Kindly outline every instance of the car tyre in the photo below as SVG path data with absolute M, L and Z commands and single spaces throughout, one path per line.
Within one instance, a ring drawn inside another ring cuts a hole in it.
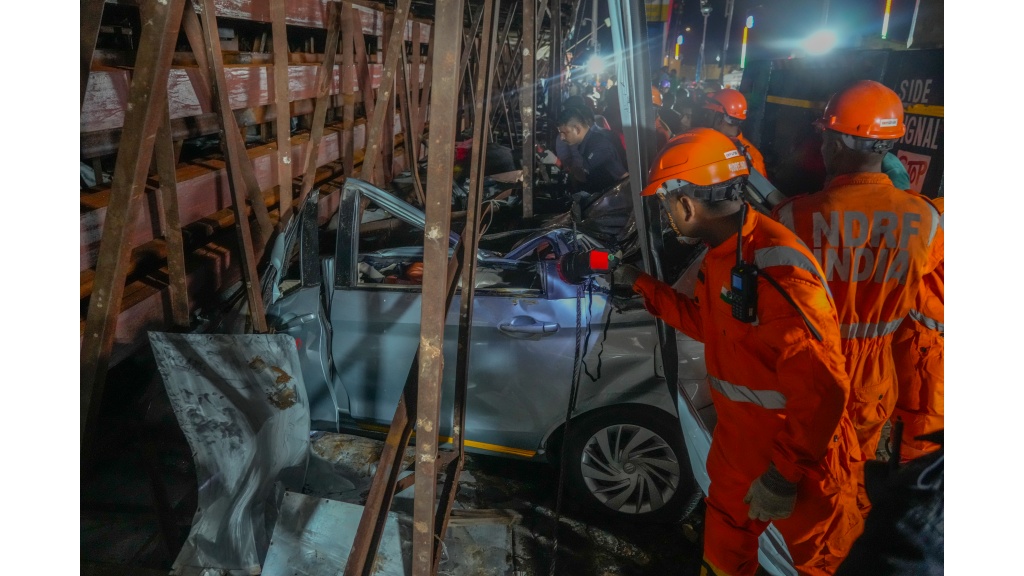
M 658 408 L 632 405 L 593 412 L 573 420 L 569 425 L 564 463 L 567 481 L 575 500 L 592 513 L 619 521 L 672 523 L 681 519 L 684 505 L 693 494 L 695 483 L 678 420 Z

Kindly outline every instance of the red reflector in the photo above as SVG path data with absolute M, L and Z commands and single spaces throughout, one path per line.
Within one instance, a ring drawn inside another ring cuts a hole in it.
M 591 250 L 589 257 L 591 270 L 595 272 L 604 272 L 609 270 L 609 252 L 597 250 Z
M 300 350 L 303 344 L 301 338 L 296 337 L 295 339 L 296 341 L 296 346 L 298 350 Z

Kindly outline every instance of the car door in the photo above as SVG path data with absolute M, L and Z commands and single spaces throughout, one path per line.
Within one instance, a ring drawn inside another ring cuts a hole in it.
M 564 416 L 570 387 L 576 341 L 576 299 L 549 298 L 544 263 L 482 258 L 478 262 L 472 330 L 466 430 L 467 447 L 532 458 L 553 420 Z M 382 247 L 399 239 L 416 241 L 422 222 L 408 205 L 395 207 L 393 201 L 372 193 L 375 204 L 359 214 L 359 190 L 348 190 L 342 199 L 334 288 L 330 308 L 333 331 L 332 351 L 336 370 L 348 393 L 351 417 L 364 424 L 384 426 L 390 423 L 413 362 L 420 334 L 421 287 L 409 274 L 413 264 L 422 259 L 422 232 L 414 245 Z M 457 347 L 459 297 L 457 293 L 446 319 L 441 436 L 450 436 Z M 389 213 L 368 215 L 377 208 Z
M 295 338 L 300 360 L 300 366 L 308 397 L 312 428 L 320 430 L 338 430 L 339 418 L 339 405 L 344 406 L 346 400 L 338 398 L 335 393 L 333 370 L 330 359 L 331 328 L 325 309 L 325 296 L 319 249 L 317 219 L 319 192 L 311 191 L 298 215 L 285 232 L 279 236 L 272 250 L 269 267 L 264 277 L 270 287 L 266 314 L 268 326 L 274 332 L 287 334 Z

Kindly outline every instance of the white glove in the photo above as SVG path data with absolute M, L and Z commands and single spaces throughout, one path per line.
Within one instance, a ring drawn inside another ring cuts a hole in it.
M 550 150 L 546 150 L 540 155 L 540 159 L 543 164 L 552 165 L 557 165 L 559 162 L 558 157 Z
M 613 285 L 632 288 L 642 272 L 639 268 L 629 264 L 620 264 L 613 272 L 612 279 Z
M 779 473 L 774 464 L 770 464 L 769 469 L 759 477 L 753 481 L 744 499 L 750 506 L 748 514 L 749 518 L 764 521 L 787 518 L 791 515 L 796 503 L 797 493 L 797 484 L 788 481 Z

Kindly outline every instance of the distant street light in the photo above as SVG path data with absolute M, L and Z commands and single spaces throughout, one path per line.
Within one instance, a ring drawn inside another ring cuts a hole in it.
M 886 0 L 881 37 L 882 39 L 886 39 L 890 15 L 891 4 L 891 0 Z
M 754 27 L 754 19 L 752 15 L 748 15 L 744 26 L 741 49 L 741 55 L 740 68 L 745 69 L 745 62 L 749 30 Z
M 701 0 L 701 12 L 704 18 L 704 22 L 702 40 L 699 51 L 699 57 L 695 76 L 697 81 L 704 79 L 703 69 L 705 64 L 705 46 L 708 18 L 712 10 L 711 6 L 707 4 L 707 0 Z

